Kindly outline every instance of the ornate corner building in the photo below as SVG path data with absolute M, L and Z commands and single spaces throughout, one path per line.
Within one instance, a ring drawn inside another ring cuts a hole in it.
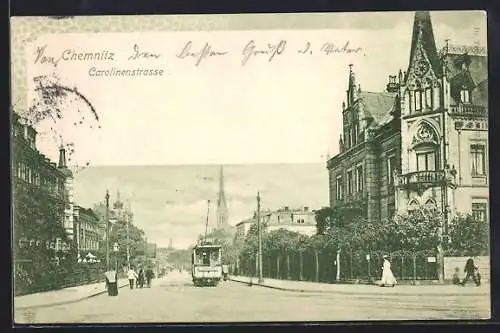
M 426 12 L 415 12 L 409 63 L 407 70 L 390 77 L 385 92 L 379 93 L 364 92 L 356 82 L 354 71 L 350 68 L 346 102 L 342 106 L 343 132 L 339 141 L 339 154 L 328 160 L 327 167 L 329 171 L 330 203 L 331 207 L 344 206 L 359 207 L 371 221 L 383 221 L 398 211 L 403 212 L 422 205 L 437 207 L 447 214 L 448 222 L 457 212 L 470 213 L 484 220 L 488 219 L 489 184 L 488 177 L 488 87 L 486 49 L 478 46 L 458 46 L 447 43 L 440 52 L 436 48 L 430 14 Z

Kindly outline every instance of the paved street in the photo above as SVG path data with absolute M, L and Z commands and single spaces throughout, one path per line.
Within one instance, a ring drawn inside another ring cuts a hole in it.
M 372 293 L 355 293 L 351 295 L 331 293 L 282 291 L 234 282 L 221 283 L 218 287 L 194 288 L 188 274 L 172 273 L 164 279 L 154 280 L 154 286 L 150 289 L 134 289 L 122 288 L 118 297 L 102 295 L 68 304 L 49 307 L 17 310 L 15 314 L 16 323 L 89 323 L 188 322 L 273 321 L 328 321 L 430 319 L 480 319 L 489 317 L 489 296 L 466 294 L 448 295 L 432 295 L 418 296 L 410 294 L 397 295 L 383 292 L 384 288 L 374 287 L 381 291 L 376 294 Z M 371 286 L 359 286 L 366 289 Z

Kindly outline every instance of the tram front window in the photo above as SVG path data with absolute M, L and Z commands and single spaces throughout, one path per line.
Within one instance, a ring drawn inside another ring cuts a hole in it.
M 196 264 L 206 266 L 215 266 L 220 265 L 220 258 L 219 249 L 204 249 L 201 251 L 197 251 L 195 260 Z
M 210 257 L 207 255 L 208 254 L 204 252 L 202 255 L 202 264 L 205 265 L 210 265 Z

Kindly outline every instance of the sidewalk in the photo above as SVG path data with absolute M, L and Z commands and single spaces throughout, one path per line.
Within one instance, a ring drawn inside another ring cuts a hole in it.
M 309 292 L 316 292 L 331 293 L 351 295 L 355 294 L 364 295 L 388 295 L 439 296 L 490 296 L 490 284 L 482 285 L 476 288 L 473 284 L 463 287 L 452 285 L 422 285 L 418 286 L 410 285 L 398 285 L 393 288 L 389 287 L 380 287 L 375 285 L 351 284 L 334 284 L 286 280 L 281 280 L 265 278 L 262 284 L 258 284 L 256 276 L 252 278 L 243 276 L 230 276 L 231 281 L 249 284 L 251 280 L 253 285 L 286 291 Z
M 105 282 L 100 282 L 91 284 L 44 292 L 21 296 L 14 297 L 14 308 L 18 310 L 20 309 L 44 307 L 69 303 L 96 296 L 107 292 L 105 285 Z M 128 285 L 128 280 L 124 279 L 118 279 L 118 287 L 122 288 Z

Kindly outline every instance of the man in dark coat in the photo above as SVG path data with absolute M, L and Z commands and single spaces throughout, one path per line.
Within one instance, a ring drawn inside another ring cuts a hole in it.
M 150 268 L 148 268 L 145 273 L 145 275 L 147 283 L 147 287 L 150 288 L 151 286 L 151 282 L 154 277 L 154 273 L 152 269 Z
M 481 285 L 480 284 L 480 283 L 476 277 L 476 275 L 475 273 L 477 269 L 472 258 L 469 258 L 466 263 L 464 270 L 464 273 L 465 271 L 466 275 L 461 284 L 463 287 L 467 281 L 471 278 L 472 278 L 476 285 L 477 286 Z

